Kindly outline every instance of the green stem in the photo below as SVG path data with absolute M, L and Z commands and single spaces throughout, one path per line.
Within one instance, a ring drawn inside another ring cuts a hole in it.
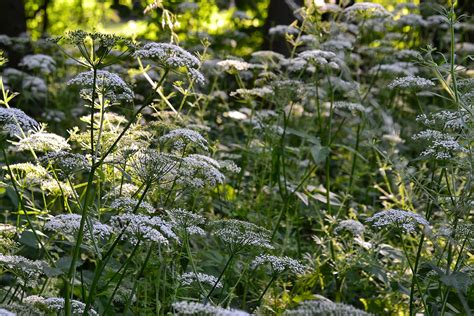
M 235 255 L 235 252 L 232 252 L 223 269 L 218 278 L 214 284 L 212 288 L 209 292 L 204 301 L 204 304 L 207 304 L 212 294 L 222 278 L 225 272 L 229 266 Z

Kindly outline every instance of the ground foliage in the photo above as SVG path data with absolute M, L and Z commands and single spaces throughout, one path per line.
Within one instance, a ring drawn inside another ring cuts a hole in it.
M 420 16 L 416 5 L 403 4 L 390 11 L 375 3 L 358 3 L 346 8 L 333 5 L 301 7 L 295 24 L 271 27 L 270 36 L 287 41 L 289 56 L 270 51 L 254 51 L 245 59 L 232 57 L 232 49 L 221 55 L 212 51 L 212 39 L 190 44 L 173 35 L 173 24 L 163 24 L 172 41 L 148 42 L 95 32 L 73 31 L 52 39 L 33 41 L 0 35 L 1 45 L 19 50 L 30 45 L 35 50 L 13 68 L 1 57 L 1 176 L 0 315 L 94 315 L 157 314 L 244 315 L 248 313 L 302 315 L 351 315 L 386 314 L 471 315 L 474 304 L 473 265 L 473 112 L 472 45 L 462 38 L 474 26 L 456 15 L 454 6 L 440 9 L 438 15 Z M 146 10 L 162 10 L 172 20 L 177 17 L 156 3 Z

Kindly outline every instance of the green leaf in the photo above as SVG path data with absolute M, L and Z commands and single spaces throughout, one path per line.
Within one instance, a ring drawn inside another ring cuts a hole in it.
M 324 146 L 323 146 L 318 142 L 317 144 L 313 145 L 310 149 L 313 160 L 316 164 L 318 164 L 326 160 L 330 152 L 329 148 Z
M 21 235 L 19 241 L 21 243 L 27 246 L 32 248 L 39 249 L 39 244 L 34 234 L 31 230 L 25 230 Z

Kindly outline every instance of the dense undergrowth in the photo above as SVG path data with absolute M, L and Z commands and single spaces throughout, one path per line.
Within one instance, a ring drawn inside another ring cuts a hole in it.
M 290 56 L 270 51 L 256 51 L 246 59 L 213 55 L 211 43 L 205 40 L 188 52 L 185 43 L 138 42 L 111 35 L 75 31 L 58 38 L 30 43 L 35 53 L 25 56 L 16 68 L 4 64 L 1 74 L 1 179 L 0 314 L 137 315 L 188 314 L 216 315 L 275 314 L 302 315 L 386 315 L 423 313 L 429 315 L 471 315 L 474 304 L 472 207 L 474 82 L 469 55 L 472 44 L 462 42 L 462 35 L 473 26 L 455 16 L 454 6 L 432 16 L 419 16 L 417 6 L 401 5 L 391 12 L 376 4 L 360 3 L 344 9 L 333 5 L 301 8 L 298 21 L 290 26 L 276 26 L 269 31 L 272 36 L 287 40 Z M 1 44 L 19 49 L 29 41 L 0 35 Z

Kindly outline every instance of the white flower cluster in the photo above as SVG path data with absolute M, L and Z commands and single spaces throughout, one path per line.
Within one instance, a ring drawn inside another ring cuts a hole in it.
M 265 264 L 269 263 L 271 266 L 273 271 L 277 273 L 282 273 L 286 271 L 296 274 L 303 274 L 306 268 L 299 261 L 286 256 L 282 257 L 275 256 L 271 255 L 264 254 L 256 257 L 253 261 L 251 265 L 253 269 Z
M 129 197 L 122 196 L 112 201 L 111 205 L 110 203 L 110 208 L 113 209 L 119 210 L 124 212 L 131 213 L 136 209 L 137 211 L 134 213 L 138 212 L 142 212 L 150 214 L 152 214 L 155 212 L 155 208 L 149 203 L 145 201 L 141 201 L 140 205 L 137 206 L 139 200 Z
M 331 39 L 321 44 L 321 48 L 325 50 L 333 52 L 348 51 L 352 49 L 353 48 L 353 44 L 349 41 L 346 39 Z
M 334 231 L 336 234 L 340 234 L 344 231 L 350 232 L 353 236 L 360 236 L 364 233 L 365 229 L 364 225 L 358 221 L 349 219 L 350 220 L 344 220 L 340 221 Z
M 40 126 L 39 123 L 27 115 L 21 110 L 14 108 L 6 108 L 0 107 L 0 125 L 2 132 L 6 133 L 12 137 L 21 135 L 29 132 L 38 130 Z
M 77 214 L 62 214 L 49 218 L 44 226 L 46 230 L 54 231 L 60 234 L 67 236 L 71 236 L 76 237 L 80 227 L 81 215 Z M 92 238 L 97 239 L 105 239 L 111 235 L 113 230 L 109 225 L 103 224 L 98 221 L 91 219 L 86 219 L 85 233 L 84 238 L 88 240 Z M 92 236 L 90 236 L 90 232 L 92 232 Z M 89 227 L 90 224 L 93 227 Z
M 469 151 L 465 148 L 451 135 L 434 130 L 429 129 L 420 132 L 411 137 L 415 140 L 424 140 L 429 142 L 428 147 L 420 155 L 423 157 L 433 157 L 436 159 L 441 160 L 448 159 L 452 158 L 452 152 L 465 153 Z
M 177 163 L 177 157 L 159 152 L 153 149 L 146 149 L 137 152 L 134 154 L 130 163 L 132 168 L 131 173 L 134 175 L 144 183 L 149 184 L 157 183 L 172 171 L 175 167 Z
M 217 65 L 221 67 L 226 71 L 231 73 L 243 71 L 250 69 L 253 65 L 244 61 L 231 59 L 226 59 L 228 60 L 223 60 L 218 62 Z
M 41 78 L 27 75 L 23 78 L 22 83 L 22 89 L 29 92 L 30 96 L 35 99 L 41 99 L 39 100 L 46 98 L 48 92 L 48 88 L 46 82 Z
M 284 55 L 281 54 L 273 51 L 263 50 L 265 51 L 257 51 L 252 53 L 251 55 L 254 60 L 259 62 L 266 63 L 270 62 L 274 63 L 278 63 L 280 60 L 284 59 Z
M 147 43 L 142 48 L 137 50 L 134 54 L 135 57 L 151 60 L 155 62 L 165 69 L 173 69 L 186 68 L 187 71 L 190 78 L 200 85 L 205 84 L 205 76 L 199 71 L 200 63 L 199 59 L 189 52 L 176 45 L 167 43 Z
M 35 279 L 44 274 L 44 272 L 48 265 L 45 261 L 39 260 L 31 260 L 21 256 L 0 254 L 0 266 L 11 271 L 16 274 L 23 278 L 27 281 L 30 279 Z
M 214 231 L 214 235 L 221 239 L 224 243 L 228 244 L 235 252 L 247 247 L 255 247 L 259 248 L 274 249 L 270 242 L 270 232 L 264 228 L 248 222 L 232 219 L 220 220 L 215 222 L 214 225 L 216 228 Z
M 51 57 L 47 55 L 41 54 L 36 54 L 32 55 L 26 55 L 20 62 L 19 66 L 23 67 L 29 70 L 35 71 L 43 75 L 49 75 L 55 72 L 56 68 L 56 64 L 55 60 Z
M 164 143 L 171 141 L 173 146 L 177 149 L 180 150 L 184 149 L 187 145 L 195 146 L 207 151 L 208 149 L 208 143 L 206 139 L 199 133 L 193 130 L 185 128 L 179 128 L 175 129 L 160 137 L 159 140 Z
M 206 235 L 206 231 L 201 228 L 201 226 L 205 225 L 206 220 L 203 216 L 181 209 L 175 209 L 167 211 L 171 226 L 176 230 L 180 231 L 184 231 L 190 235 L 198 235 L 202 236 Z
M 416 76 L 410 76 L 402 77 L 398 78 L 391 82 L 388 86 L 389 89 L 401 88 L 408 89 L 427 89 L 427 88 L 435 86 L 435 83 L 431 80 Z
M 57 151 L 53 152 L 50 152 L 39 158 L 40 162 L 44 165 L 50 165 L 55 167 L 59 169 L 60 173 L 65 176 L 69 176 L 76 172 L 85 170 L 89 170 L 90 166 L 88 161 L 86 157 L 80 154 L 71 153 L 66 151 Z
M 426 114 L 421 114 L 417 116 L 416 120 L 422 123 L 427 126 L 435 126 L 437 123 L 441 125 L 443 129 L 450 129 L 459 130 L 466 127 L 467 123 L 470 122 L 470 115 L 465 110 L 451 111 L 447 110 L 443 110 L 435 113 L 431 113 L 428 117 Z
M 218 162 L 210 157 L 198 154 L 192 154 L 183 158 L 179 164 L 179 168 L 175 169 L 173 173 L 177 183 L 197 188 L 202 188 L 207 185 L 211 186 L 215 186 L 224 182 L 225 177 L 219 170 L 220 166 Z
M 287 35 L 285 34 L 292 35 L 297 35 L 299 32 L 300 31 L 296 28 L 292 26 L 286 25 L 277 25 L 275 26 L 270 28 L 269 30 L 269 34 L 272 36 L 278 35 L 283 36 Z
M 184 67 L 188 69 L 192 68 L 197 69 L 200 64 L 199 59 L 187 51 L 176 45 L 167 43 L 146 43 L 142 48 L 137 50 L 134 54 L 136 58 L 137 57 L 152 60 L 158 63 L 163 67 L 168 69 L 173 68 L 179 68 Z
M 137 192 L 139 188 L 135 185 L 130 183 L 122 183 L 124 184 L 114 186 L 105 194 L 103 198 L 106 199 L 114 198 L 119 197 L 130 198 Z
M 230 93 L 230 96 L 235 97 L 239 97 L 237 96 L 244 97 L 256 97 L 265 98 L 273 95 L 274 94 L 273 90 L 269 87 L 265 86 L 266 87 L 262 87 L 258 88 L 258 87 L 250 89 L 246 89 L 240 88 Z
M 117 75 L 104 70 L 97 70 L 96 77 L 96 82 L 97 92 L 102 94 L 112 102 L 119 100 L 132 101 L 134 97 L 134 93 L 124 81 Z M 81 91 L 81 95 L 89 99 L 91 98 L 94 81 L 94 73 L 93 70 L 80 73 L 75 77 L 67 82 L 68 85 L 75 85 L 85 87 Z
M 221 307 L 189 301 L 179 301 L 181 302 L 176 302 L 172 304 L 173 309 L 175 315 L 192 315 L 215 316 L 246 316 L 251 315 L 243 311 L 231 309 L 225 309 Z
M 223 170 L 227 170 L 228 172 L 235 173 L 240 173 L 241 169 L 234 161 L 230 160 L 220 160 L 218 163 L 222 171 Z
M 170 239 L 174 240 L 178 239 L 172 230 L 171 225 L 163 220 L 158 216 L 152 216 L 154 217 L 138 214 L 133 214 L 127 213 L 111 217 L 111 225 L 117 233 L 121 233 L 123 230 L 123 235 L 122 239 L 130 242 L 135 245 L 140 239 L 167 245 Z
M 54 313 L 60 314 L 64 309 L 65 303 L 64 298 L 57 297 L 53 297 L 45 298 L 41 296 L 33 295 L 25 298 L 23 301 L 24 304 L 29 305 L 47 314 Z M 78 316 L 83 314 L 85 310 L 86 305 L 82 302 L 75 300 L 71 300 L 71 313 Z M 87 311 L 89 314 L 94 316 L 99 314 L 95 310 L 91 309 Z
M 360 103 L 356 103 L 344 101 L 336 101 L 338 102 L 334 102 L 334 108 L 341 109 L 346 109 L 350 111 L 356 111 L 365 112 L 366 110 Z
M 178 277 L 178 281 L 184 286 L 188 286 L 195 282 L 203 283 L 212 286 L 217 283 L 217 278 L 211 275 L 206 274 L 198 272 L 199 273 L 190 272 L 186 273 L 185 273 Z M 216 288 L 222 288 L 222 283 L 219 281 L 216 286 Z
M 303 59 L 305 61 L 313 65 L 322 66 L 327 66 L 332 69 L 339 70 L 341 66 L 339 65 L 340 61 L 337 57 L 335 53 L 327 51 L 319 50 L 307 50 L 299 53 L 297 58 Z
M 352 5 L 344 9 L 343 14 L 349 19 L 358 19 L 377 18 L 381 18 L 386 17 L 391 15 L 382 5 L 374 3 L 364 2 L 360 2 Z
M 308 316 L 312 315 L 331 316 L 370 316 L 371 314 L 355 308 L 353 306 L 341 303 L 335 303 L 325 298 L 323 299 L 305 301 L 301 303 L 294 309 L 285 311 L 284 315 L 289 315 Z
M 0 308 L 0 316 L 16 316 L 17 314 L 3 308 Z
M 396 22 L 399 27 L 411 26 L 412 27 L 425 27 L 429 24 L 423 18 L 423 17 L 418 14 L 409 13 L 411 14 L 402 15 Z
M 70 149 L 70 146 L 64 138 L 56 134 L 52 133 L 45 132 L 41 130 L 35 133 L 32 133 L 21 139 L 16 143 L 18 151 L 28 151 L 32 150 L 36 152 L 56 152 Z
M 418 214 L 412 212 L 396 209 L 390 209 L 377 213 L 366 220 L 371 223 L 374 227 L 383 227 L 392 225 L 396 225 L 401 228 L 406 232 L 410 233 L 415 231 L 418 225 L 421 225 L 428 229 L 430 228 L 429 222 L 422 216 Z
M 396 62 L 392 64 L 384 64 L 377 66 L 375 66 L 369 70 L 369 74 L 374 74 L 379 73 L 388 75 L 393 76 L 411 76 L 415 75 L 419 71 L 417 67 L 412 64 L 414 63 L 408 62 Z

